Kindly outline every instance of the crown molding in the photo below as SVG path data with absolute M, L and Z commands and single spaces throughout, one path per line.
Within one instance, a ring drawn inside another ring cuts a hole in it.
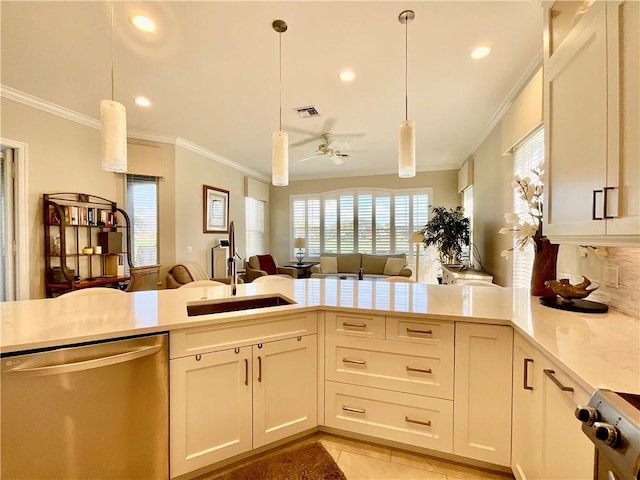
M 397 169 L 391 170 L 374 170 L 364 173 L 361 171 L 343 171 L 325 175 L 321 174 L 309 175 L 290 175 L 290 181 L 322 180 L 327 179 L 351 177 L 355 177 L 389 175 L 397 175 Z M 417 168 L 415 173 L 423 173 L 437 171 L 457 170 L 460 168 L 455 164 L 442 164 L 438 165 L 435 165 L 424 168 Z
M 223 156 L 202 147 L 181 137 L 177 137 L 175 145 L 186 149 L 203 156 L 206 157 L 244 173 L 262 181 L 270 182 L 271 178 L 258 171 L 237 163 Z
M 0 85 L 0 95 L 3 97 L 31 107 L 92 128 L 101 129 L 101 122 L 94 118 L 80 113 L 45 100 L 4 85 Z
M 127 130 L 127 138 L 175 145 L 186 149 L 258 179 L 270 182 L 270 178 L 262 173 L 242 165 L 185 139 L 181 137 L 171 136 L 136 130 Z M 91 128 L 100 129 L 102 124 L 99 120 L 26 93 L 0 83 L 0 96 L 28 106 L 57 116 Z
M 492 116 L 487 123 L 476 140 L 472 145 L 467 154 L 457 167 L 460 168 L 476 151 L 499 122 L 522 90 L 531 79 L 537 70 L 542 66 L 543 60 L 543 52 L 541 47 L 522 73 Z

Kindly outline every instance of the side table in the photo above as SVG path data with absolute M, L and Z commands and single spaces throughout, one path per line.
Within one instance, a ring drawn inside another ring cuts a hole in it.
M 304 263 L 300 264 L 296 263 L 289 263 L 291 264 L 287 264 L 284 266 L 291 267 L 296 268 L 296 269 L 298 273 L 298 278 L 309 278 L 311 274 L 310 270 L 312 266 L 317 265 L 317 263 Z

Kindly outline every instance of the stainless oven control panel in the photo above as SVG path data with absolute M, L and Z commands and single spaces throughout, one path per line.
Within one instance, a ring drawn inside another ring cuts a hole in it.
M 640 395 L 613 392 L 609 390 L 602 389 L 596 391 L 592 396 L 587 406 L 577 406 L 575 413 L 576 417 L 582 422 L 582 429 L 595 445 L 597 450 L 597 458 L 606 457 L 606 463 L 610 468 L 608 475 L 608 480 L 640 480 Z

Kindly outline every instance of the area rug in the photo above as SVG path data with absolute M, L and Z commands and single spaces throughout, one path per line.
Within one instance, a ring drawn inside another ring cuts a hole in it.
M 212 477 L 207 477 L 211 480 L 346 480 L 345 476 L 335 463 L 330 455 L 321 444 L 314 442 L 265 457 Z

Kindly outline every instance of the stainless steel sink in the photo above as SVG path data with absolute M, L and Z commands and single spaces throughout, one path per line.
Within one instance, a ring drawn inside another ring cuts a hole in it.
M 213 300 L 204 300 L 188 303 L 187 308 L 188 316 L 206 315 L 211 314 L 244 310 L 277 306 L 289 305 L 295 303 L 291 300 L 281 295 L 270 295 L 268 296 L 229 298 Z

